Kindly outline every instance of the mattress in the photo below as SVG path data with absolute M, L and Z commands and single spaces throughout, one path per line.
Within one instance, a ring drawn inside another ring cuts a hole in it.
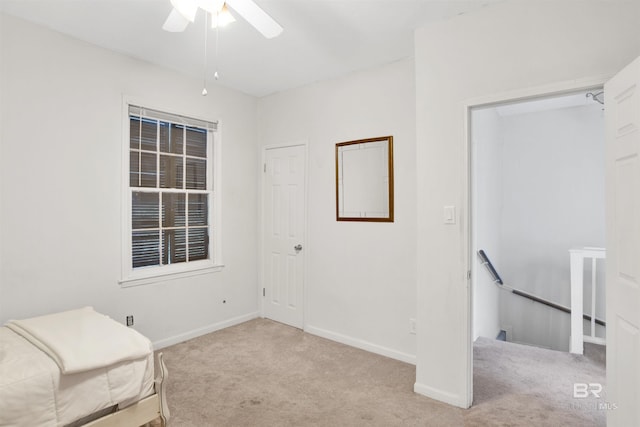
M 64 426 L 88 415 L 109 407 L 117 405 L 122 408 L 154 393 L 154 361 L 152 352 L 141 358 L 123 361 L 104 367 L 63 375 L 60 368 L 51 357 L 12 330 L 6 327 L 0 327 L 0 426 L 7 427 Z

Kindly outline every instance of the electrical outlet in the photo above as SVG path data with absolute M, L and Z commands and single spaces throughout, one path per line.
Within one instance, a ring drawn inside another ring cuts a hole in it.
M 134 325 L 134 317 L 133 315 L 130 315 L 126 316 L 126 326 L 130 326 L 129 327 Z
M 415 335 L 416 333 L 416 319 L 411 318 L 410 320 L 409 318 L 409 333 Z

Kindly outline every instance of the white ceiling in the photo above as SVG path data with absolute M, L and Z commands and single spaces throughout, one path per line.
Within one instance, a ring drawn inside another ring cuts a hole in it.
M 261 96 L 413 56 L 413 30 L 429 23 L 448 19 L 503 0 L 254 0 L 285 29 L 279 37 L 268 40 L 235 14 L 237 21 L 219 31 L 218 57 L 219 84 L 256 96 Z M 183 33 L 167 33 L 160 28 L 172 8 L 169 0 L 0 0 L 0 11 L 34 22 L 85 41 L 199 78 L 204 78 L 204 16 L 201 10 L 194 23 Z M 215 30 L 209 30 L 207 78 L 211 83 L 215 69 Z

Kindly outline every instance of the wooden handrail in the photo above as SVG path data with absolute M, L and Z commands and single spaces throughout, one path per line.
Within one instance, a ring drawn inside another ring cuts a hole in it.
M 497 271 L 484 251 L 482 249 L 477 252 L 480 258 L 492 277 L 494 282 L 507 290 L 509 290 L 514 294 L 542 304 L 571 315 L 571 309 L 567 307 L 517 289 L 511 287 L 505 286 L 503 281 Z M 602 326 L 606 326 L 606 322 L 600 319 L 596 318 L 594 322 Z M 591 321 L 591 316 L 587 314 L 583 314 L 583 318 L 588 321 Z

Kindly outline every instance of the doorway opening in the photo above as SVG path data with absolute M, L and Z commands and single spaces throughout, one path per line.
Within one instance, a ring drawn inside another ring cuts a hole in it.
M 495 338 L 499 335 L 509 341 L 564 351 L 569 351 L 570 316 L 561 310 L 512 292 L 516 289 L 562 307 L 571 307 L 569 251 L 576 248 L 605 246 L 604 187 L 605 162 L 604 105 L 593 99 L 601 90 L 594 90 L 519 102 L 478 107 L 471 109 L 472 205 L 473 255 L 482 250 L 486 258 L 476 255 L 472 262 L 474 292 L 473 339 L 480 337 Z M 596 286 L 596 319 L 604 319 L 604 286 Z M 587 283 L 585 313 L 590 311 L 591 283 Z M 496 283 L 496 277 L 485 267 L 488 258 L 503 283 Z M 604 269 L 597 270 L 597 284 L 604 283 Z M 590 277 L 590 264 L 585 276 Z
M 494 103 L 470 108 L 470 164 L 471 242 L 470 265 L 472 289 L 471 332 L 476 357 L 483 359 L 487 353 L 496 351 L 491 341 L 499 340 L 541 348 L 528 350 L 521 346 L 517 350 L 525 355 L 545 349 L 569 352 L 571 340 L 571 290 L 570 249 L 605 248 L 605 132 L 602 87 L 515 102 Z M 605 319 L 604 259 L 600 259 L 592 275 L 593 263 L 587 262 L 582 273 L 585 278 L 583 312 L 595 320 Z M 594 375 L 604 375 L 604 346 L 586 346 L 588 357 L 594 358 Z M 595 334 L 604 340 L 606 329 L 600 322 L 594 326 Z M 486 392 L 477 391 L 483 384 L 474 384 L 474 397 L 484 399 Z M 584 330 L 589 330 L 590 324 L 585 319 Z M 590 279 L 595 279 L 595 288 Z

